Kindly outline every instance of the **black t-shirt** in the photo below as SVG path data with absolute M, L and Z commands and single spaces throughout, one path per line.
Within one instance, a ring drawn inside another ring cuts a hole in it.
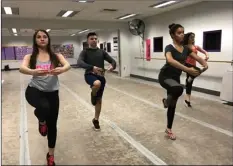
M 173 58 L 174 59 L 182 64 L 185 64 L 185 62 L 187 58 L 190 54 L 192 51 L 186 46 L 185 45 L 182 53 L 181 53 L 177 50 L 176 49 L 172 44 L 170 44 L 165 47 L 165 58 L 167 52 L 171 52 L 171 54 Z M 167 62 L 166 63 L 161 69 L 161 71 L 164 75 L 172 77 L 180 77 L 180 76 L 182 72 L 183 71 L 171 65 Z

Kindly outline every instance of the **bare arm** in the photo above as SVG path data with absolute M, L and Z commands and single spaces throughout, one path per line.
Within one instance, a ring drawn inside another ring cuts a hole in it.
M 206 61 L 202 58 L 193 52 L 190 54 L 190 56 L 201 64 L 204 68 L 204 70 L 208 69 L 208 65 Z
M 197 50 L 202 53 L 206 55 L 207 53 L 207 51 L 206 51 L 200 47 L 198 46 L 196 46 Z
M 57 54 L 57 56 L 60 62 L 63 66 L 62 68 L 64 69 L 64 72 L 68 71 L 71 67 L 69 63 L 64 57 L 62 54 Z
M 104 52 L 104 56 L 105 60 L 111 64 L 113 68 L 113 71 L 116 67 L 116 62 L 105 50 Z
M 168 63 L 173 66 L 185 72 L 189 71 L 188 70 L 188 67 L 185 66 L 174 59 L 173 58 L 171 52 L 167 52 L 165 55 Z
M 24 56 L 23 61 L 20 67 L 19 72 L 25 74 L 29 75 L 33 75 L 33 70 L 29 68 L 29 64 L 31 56 L 29 53 L 28 55 L 26 55 Z
M 196 46 L 197 50 L 205 55 L 205 60 L 207 61 L 209 58 L 208 52 L 200 47 L 198 46 Z
M 190 54 L 191 57 L 197 61 L 204 67 L 208 67 L 207 62 L 202 58 L 193 52 Z

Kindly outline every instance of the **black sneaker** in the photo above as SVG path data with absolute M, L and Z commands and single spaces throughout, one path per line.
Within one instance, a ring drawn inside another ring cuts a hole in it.
M 95 130 L 100 130 L 100 128 L 99 121 L 95 119 L 92 120 L 94 127 Z
M 162 100 L 164 107 L 164 108 L 168 108 L 167 103 L 167 101 L 164 97 Z
M 185 101 L 185 105 L 189 107 L 192 107 L 190 102 L 186 100 Z
M 92 105 L 94 105 L 95 106 L 97 102 L 97 96 L 94 96 L 92 92 L 91 93 L 91 99 Z
M 47 165 L 49 166 L 52 165 L 50 166 L 55 166 L 54 157 L 54 155 L 49 155 L 49 154 L 48 152 L 46 157 L 47 161 Z

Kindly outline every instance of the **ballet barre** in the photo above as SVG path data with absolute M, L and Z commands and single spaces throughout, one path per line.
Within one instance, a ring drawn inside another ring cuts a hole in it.
M 221 63 L 233 63 L 233 59 L 232 61 L 225 61 L 213 60 L 209 60 L 206 62 L 210 62 Z M 167 60 L 164 58 L 149 58 L 152 60 Z M 143 60 L 148 58 L 139 57 L 135 57 L 135 59 L 143 59 Z
M 167 60 L 164 58 L 151 58 L 149 59 L 162 60 Z M 148 58 L 139 57 L 135 57 L 135 59 L 146 59 Z

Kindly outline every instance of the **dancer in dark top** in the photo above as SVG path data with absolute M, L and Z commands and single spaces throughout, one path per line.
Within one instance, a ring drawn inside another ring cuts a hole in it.
M 99 119 L 102 103 L 102 98 L 106 82 L 104 75 L 105 71 L 104 66 L 104 62 L 105 60 L 109 62 L 110 64 L 109 68 L 106 70 L 110 71 L 114 70 L 116 67 L 116 61 L 105 51 L 97 47 L 97 34 L 94 32 L 92 32 L 87 35 L 87 39 L 89 46 L 89 47 L 81 52 L 79 56 L 78 61 L 77 63 L 79 67 L 86 69 L 84 75 L 86 83 L 89 84 L 92 90 L 91 95 L 91 101 L 92 103 L 95 107 L 95 116 L 92 121 L 94 126 L 95 130 L 100 130 Z
M 161 86 L 167 90 L 167 99 L 163 99 L 163 103 L 165 107 L 168 107 L 167 114 L 167 127 L 165 131 L 170 139 L 175 140 L 176 138 L 172 131 L 172 126 L 175 113 L 176 106 L 178 98 L 182 95 L 183 91 L 183 87 L 180 83 L 180 76 L 182 72 L 183 71 L 193 76 L 197 76 L 201 74 L 201 72 L 203 72 L 208 69 L 208 66 L 205 60 L 198 56 L 193 52 L 186 46 L 183 46 L 184 34 L 184 27 L 179 24 L 172 24 L 170 25 L 169 26 L 169 31 L 170 35 L 173 40 L 173 43 L 166 46 L 165 49 L 166 64 L 162 67 L 160 72 L 159 75 L 159 82 Z M 202 71 L 194 68 L 192 67 L 187 67 L 184 65 L 186 60 L 188 56 L 190 56 L 200 63 L 203 67 Z

